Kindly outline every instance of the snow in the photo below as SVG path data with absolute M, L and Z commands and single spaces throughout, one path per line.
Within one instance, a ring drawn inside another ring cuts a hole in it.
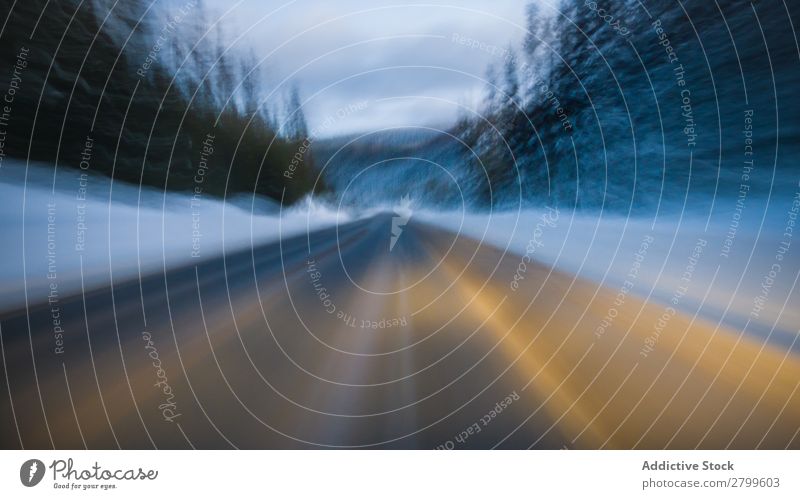
M 619 214 L 570 212 L 546 208 L 488 214 L 466 214 L 462 224 L 462 213 L 419 213 L 414 215 L 436 225 L 463 234 L 516 254 L 524 255 L 555 270 L 600 283 L 617 293 L 622 291 L 698 317 L 719 324 L 793 348 L 800 329 L 800 311 L 796 281 L 800 271 L 800 241 L 791 242 L 800 202 L 800 193 L 761 199 L 748 199 L 746 209 L 736 214 L 736 199 L 717 199 L 715 214 L 687 210 L 648 216 L 627 217 Z M 503 276 L 507 281 L 511 293 L 514 276 Z M 524 279 L 525 273 L 519 271 L 514 275 Z
M 799 242 L 792 241 L 800 203 L 799 187 L 793 193 L 747 199 L 746 209 L 736 212 L 736 199 L 717 198 L 714 213 L 689 210 L 628 217 L 604 212 L 575 212 L 545 208 L 495 213 L 431 212 L 414 206 L 413 217 L 474 238 L 521 256 L 527 254 L 531 259 L 561 272 L 596 282 L 684 312 L 794 348 L 800 325 L 800 309 L 795 284 L 800 271 Z M 53 285 L 61 296 L 80 292 L 81 282 L 87 290 L 204 259 L 358 218 L 353 213 L 309 201 L 284 211 L 272 201 L 246 196 L 225 201 L 203 196 L 193 205 L 190 195 L 155 191 L 94 176 L 82 177 L 80 170 L 60 169 L 54 179 L 51 167 L 7 161 L 0 172 L 0 199 L 4 215 L 0 235 L 5 243 L 0 250 L 0 312 L 46 300 Z M 361 212 L 360 217 L 366 217 L 384 209 Z M 514 276 L 497 276 L 508 280 L 510 293 Z M 78 198 L 85 183 L 86 201 Z M 202 234 L 194 242 L 193 229 Z M 517 279 L 525 279 L 525 271 L 517 273 Z M 82 246 L 79 235 L 86 235 Z
M 243 196 L 225 201 L 204 195 L 192 199 L 188 194 L 159 191 L 119 182 L 71 169 L 59 169 L 54 179 L 53 167 L 7 159 L 0 171 L 0 203 L 4 217 L 0 235 L 4 243 L 0 249 L 0 312 L 47 300 L 52 288 L 61 296 L 81 292 L 81 283 L 88 290 L 174 267 L 194 263 L 230 252 L 346 221 L 345 212 L 333 211 L 309 201 L 282 212 L 277 204 L 261 197 Z

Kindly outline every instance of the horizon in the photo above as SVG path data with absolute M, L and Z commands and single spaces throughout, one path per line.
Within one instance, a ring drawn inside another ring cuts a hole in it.
M 453 125 L 461 113 L 476 111 L 485 92 L 487 68 L 493 63 L 502 65 L 504 52 L 509 46 L 517 50 L 525 34 L 525 2 L 501 1 L 487 5 L 477 0 L 470 0 L 459 5 L 449 5 L 441 0 L 415 4 L 386 0 L 375 2 L 356 0 L 337 2 L 336 6 L 316 5 L 312 16 L 303 14 L 310 2 L 299 0 L 268 8 L 252 0 L 238 2 L 225 11 L 226 2 L 211 0 L 208 5 L 222 12 L 229 28 L 234 27 L 238 45 L 245 50 L 253 49 L 269 80 L 263 83 L 267 93 L 279 96 L 295 83 L 300 89 L 304 112 L 310 128 L 320 128 L 324 122 L 335 119 L 336 126 L 326 128 L 317 138 L 326 139 L 396 127 Z M 340 111 L 363 101 L 369 103 L 363 109 L 339 119 Z M 481 47 L 473 47 L 453 38 L 457 35 L 468 38 Z

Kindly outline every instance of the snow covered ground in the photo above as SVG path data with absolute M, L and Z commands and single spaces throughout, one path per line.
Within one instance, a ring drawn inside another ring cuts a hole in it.
M 82 280 L 86 290 L 169 268 L 217 256 L 221 254 L 321 227 L 335 224 L 342 216 L 310 202 L 281 212 L 278 205 L 266 199 L 245 196 L 225 202 L 202 194 L 193 198 L 187 194 L 167 193 L 118 182 L 111 182 L 109 178 L 82 174 L 81 170 L 59 169 L 54 179 L 52 168 L 6 159 L 0 172 L 0 205 L 4 219 L 0 228 L 0 312 L 46 300 L 52 288 L 61 296 L 80 292 Z
M 795 194 L 774 195 L 769 199 L 747 199 L 743 209 L 736 211 L 736 199 L 717 199 L 714 215 L 688 209 L 652 217 L 627 217 L 616 214 L 566 212 L 547 208 L 489 214 L 467 214 L 462 222 L 462 213 L 417 213 L 432 224 L 463 233 L 519 255 L 521 264 L 514 276 L 496 277 L 508 281 L 509 292 L 513 292 L 513 280 L 525 279 L 525 267 L 530 259 L 564 272 L 601 283 L 615 291 L 623 303 L 629 294 L 655 301 L 717 324 L 723 324 L 784 346 L 800 350 L 800 342 L 794 343 L 800 331 L 800 293 L 796 288 L 800 267 L 800 241 L 794 227 L 800 210 L 800 194 L 796 188 Z
M 513 281 L 526 278 L 526 265 L 532 260 L 566 273 L 599 282 L 618 293 L 621 304 L 631 294 L 716 322 L 794 349 L 800 328 L 800 297 L 795 285 L 800 271 L 800 241 L 793 241 L 800 203 L 800 185 L 792 193 L 745 200 L 744 209 L 736 210 L 737 199 L 717 199 L 715 213 L 687 210 L 650 216 L 625 217 L 618 214 L 570 212 L 545 208 L 497 213 L 443 213 L 415 209 L 413 217 L 478 239 L 516 254 L 521 262 L 514 276 L 495 276 L 509 283 L 509 292 L 514 292 Z M 310 202 L 281 212 L 279 206 L 263 198 L 242 197 L 225 202 L 203 195 L 194 200 L 188 194 L 164 193 L 63 169 L 53 179 L 52 168 L 7 161 L 0 173 L 0 203 L 4 217 L 0 230 L 0 312 L 45 300 L 54 287 L 61 296 L 89 289 L 188 263 L 356 218 L 355 214 Z M 381 209 L 374 208 L 359 215 L 365 217 Z

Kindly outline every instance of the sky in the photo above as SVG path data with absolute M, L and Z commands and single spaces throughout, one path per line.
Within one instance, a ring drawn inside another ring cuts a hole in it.
M 491 63 L 502 64 L 506 48 L 520 46 L 523 36 L 525 0 L 463 1 L 422 0 L 417 3 L 395 0 L 279 1 L 245 0 L 238 1 L 209 0 L 207 5 L 224 18 L 232 39 L 239 38 L 237 45 L 253 49 L 257 58 L 263 61 L 266 88 L 274 93 L 269 102 L 280 102 L 291 84 L 298 85 L 309 127 L 319 137 L 350 134 L 403 126 L 448 126 L 466 108 L 474 108 L 482 94 L 487 67 Z

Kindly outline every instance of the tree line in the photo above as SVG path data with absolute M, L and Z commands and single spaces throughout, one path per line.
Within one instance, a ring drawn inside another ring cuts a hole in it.
M 6 156 L 47 162 L 62 168 L 80 168 L 124 181 L 167 190 L 190 191 L 197 187 L 198 164 L 203 160 L 203 193 L 220 196 L 238 192 L 257 193 L 290 203 L 312 191 L 316 174 L 310 152 L 302 145 L 308 133 L 297 87 L 285 93 L 283 108 L 274 104 L 279 98 L 265 99 L 261 78 L 265 77 L 254 53 L 227 47 L 225 27 L 209 20 L 209 13 L 200 0 L 180 0 L 161 6 L 145 2 L 97 2 L 30 0 L 8 4 L 0 12 L 6 26 L 0 37 L 0 85 L 4 88 L 11 84 L 12 70 L 22 49 L 29 55 L 10 112 L 3 151 Z M 302 147 L 301 160 L 290 177 L 283 173 Z M 86 143 L 92 144 L 88 156 Z
M 743 113 L 753 109 L 762 117 L 760 130 L 764 155 L 779 154 L 767 162 L 785 170 L 791 166 L 791 154 L 797 152 L 799 128 L 790 117 L 800 106 L 789 90 L 798 84 L 797 56 L 790 21 L 797 13 L 784 10 L 779 2 L 679 2 L 660 0 L 642 3 L 635 0 L 564 0 L 555 4 L 530 3 L 526 9 L 524 43 L 500 53 L 487 71 L 485 97 L 476 114 L 464 114 L 454 130 L 473 151 L 463 157 L 471 169 L 479 198 L 485 206 L 529 201 L 563 203 L 579 207 L 639 208 L 657 206 L 662 199 L 707 199 L 737 187 L 741 170 Z M 777 136 L 783 141 L 780 150 L 773 148 Z M 776 117 L 776 96 L 783 110 Z

